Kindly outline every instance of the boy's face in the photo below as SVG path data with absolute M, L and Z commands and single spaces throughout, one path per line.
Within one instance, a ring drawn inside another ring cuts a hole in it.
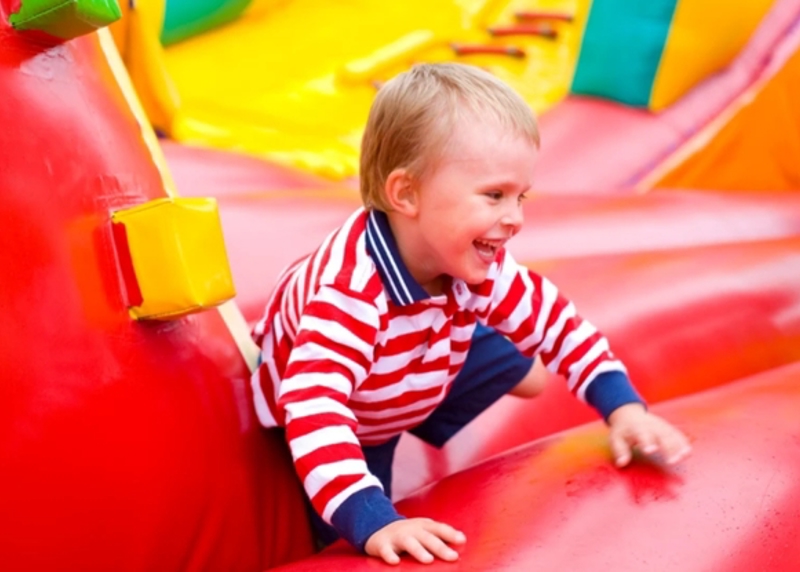
M 497 256 L 498 251 L 520 228 L 523 221 L 522 203 L 525 193 L 532 188 L 535 164 L 538 153 L 536 146 L 525 138 L 491 123 L 465 118 L 457 125 L 442 160 L 419 183 L 418 194 L 419 208 L 418 213 L 419 251 L 411 266 L 417 266 L 415 276 L 424 277 L 434 283 L 442 273 L 476 284 L 485 280 L 490 266 Z

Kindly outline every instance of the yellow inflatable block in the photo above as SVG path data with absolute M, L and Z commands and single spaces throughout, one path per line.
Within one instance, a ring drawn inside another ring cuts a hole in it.
M 126 288 L 130 313 L 134 319 L 173 319 L 216 306 L 234 297 L 235 292 L 225 248 L 216 200 L 212 198 L 163 198 L 113 213 L 112 220 L 119 265 Z
M 725 0 L 680 0 L 677 5 L 669 34 L 654 83 L 649 107 L 653 110 L 660 110 L 673 103 L 696 84 L 711 74 L 725 67 L 744 46 L 775 0 L 750 0 L 732 3 Z

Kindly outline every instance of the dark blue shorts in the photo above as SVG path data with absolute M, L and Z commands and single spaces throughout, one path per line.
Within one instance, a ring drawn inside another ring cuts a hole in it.
M 435 447 L 441 447 L 457 432 L 520 382 L 531 369 L 533 360 L 522 355 L 510 341 L 490 328 L 478 324 L 464 365 L 455 380 L 448 395 L 426 420 L 409 432 Z M 387 496 L 391 499 L 391 479 L 394 454 L 400 435 L 381 445 L 363 447 L 365 458 L 370 472 L 380 480 Z M 327 544 L 336 539 L 336 532 L 318 516 L 315 511 L 311 510 L 314 527 L 322 544 Z

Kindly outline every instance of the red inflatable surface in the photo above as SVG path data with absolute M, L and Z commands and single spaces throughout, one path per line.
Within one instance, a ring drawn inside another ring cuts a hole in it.
M 468 539 L 457 565 L 440 562 L 425 566 L 406 559 L 401 569 L 493 571 L 543 570 L 656 570 L 660 571 L 713 570 L 736 572 L 795 570 L 800 558 L 800 462 L 800 364 L 770 371 L 737 383 L 654 407 L 654 411 L 675 421 L 693 440 L 694 455 L 673 470 L 640 458 L 623 471 L 612 468 L 605 440 L 605 429 L 598 422 L 523 446 L 444 480 L 397 504 L 404 514 L 444 520 L 464 531 Z M 317 557 L 279 569 L 283 572 L 323 570 L 355 572 L 388 568 L 355 554 L 354 550 L 340 543 Z

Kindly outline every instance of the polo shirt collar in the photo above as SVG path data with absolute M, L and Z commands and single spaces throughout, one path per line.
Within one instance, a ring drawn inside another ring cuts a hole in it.
M 366 226 L 366 244 L 367 250 L 375 263 L 380 277 L 385 288 L 393 302 L 400 307 L 431 298 L 430 296 L 411 275 L 401 256 L 394 236 L 385 213 L 372 209 L 369 213 Z

